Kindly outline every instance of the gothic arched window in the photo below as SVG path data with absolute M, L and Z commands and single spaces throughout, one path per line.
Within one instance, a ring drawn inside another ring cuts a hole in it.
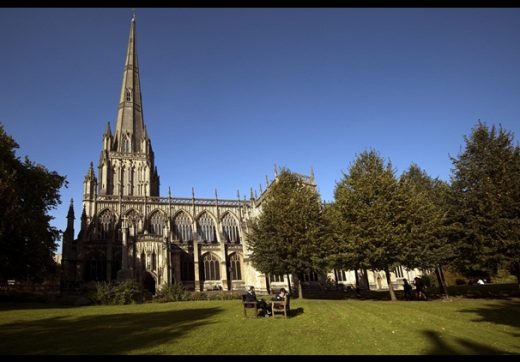
M 130 235 L 133 236 L 137 235 L 139 224 L 140 218 L 136 211 L 135 210 L 131 210 L 131 211 L 127 213 L 126 217 Z M 133 233 L 131 233 L 131 230 L 133 230 Z
M 150 232 L 153 234 L 157 235 L 161 235 L 163 234 L 163 230 L 164 224 L 165 224 L 163 215 L 158 211 L 157 211 L 151 216 L 150 221 Z
M 183 242 L 189 241 L 193 239 L 192 234 L 192 225 L 191 220 L 187 214 L 182 212 L 178 215 L 177 215 L 174 221 L 174 229 L 175 237 L 179 240 Z
M 209 253 L 208 253 L 203 256 L 204 278 L 204 280 L 220 280 L 220 275 L 219 260 L 213 254 Z
M 230 276 L 232 280 L 241 280 L 241 271 L 240 256 L 235 253 L 233 253 L 229 259 L 229 262 Z
M 209 242 L 216 242 L 216 231 L 215 226 L 211 217 L 206 213 L 205 213 L 199 218 L 198 223 L 198 234 L 202 241 Z
M 107 240 L 111 239 L 112 235 L 113 225 L 113 218 L 111 212 L 108 210 L 104 210 L 99 216 L 99 235 L 101 240 Z
M 227 242 L 230 242 L 239 243 L 240 241 L 238 226 L 236 221 L 231 214 L 227 213 L 223 219 L 222 220 L 223 230 L 224 236 Z

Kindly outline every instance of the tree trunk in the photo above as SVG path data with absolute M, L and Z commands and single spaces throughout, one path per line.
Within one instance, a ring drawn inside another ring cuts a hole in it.
M 302 281 L 301 283 L 302 279 L 301 276 L 298 276 L 298 295 L 300 299 L 303 299 L 303 294 L 302 285 Z
M 363 269 L 363 277 L 365 285 L 367 290 L 370 290 L 370 284 L 368 278 L 368 273 L 367 269 Z
M 288 272 L 287 276 L 288 284 L 288 292 L 291 297 L 292 294 L 290 278 L 290 275 Z
M 444 278 L 443 277 L 442 268 L 440 265 L 436 268 L 435 269 L 435 274 L 436 274 L 439 285 L 439 289 L 446 299 L 447 297 L 448 299 L 448 293 Z
M 354 270 L 355 276 L 356 289 L 359 289 L 360 288 L 359 281 L 359 277 L 358 270 L 356 269 Z
M 390 296 L 392 301 L 396 301 L 397 299 L 394 292 L 390 277 L 390 273 L 388 268 L 385 268 L 385 270 L 386 278 L 389 290 Z

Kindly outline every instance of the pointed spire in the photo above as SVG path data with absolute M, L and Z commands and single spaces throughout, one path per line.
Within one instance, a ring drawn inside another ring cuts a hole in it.
M 117 146 L 117 150 L 121 151 L 126 148 L 125 143 L 130 141 L 130 152 L 139 150 L 139 143 L 145 135 L 140 84 L 138 61 L 136 47 L 136 31 L 135 12 L 132 18 L 125 64 L 123 75 L 120 98 L 117 115 L 114 142 Z M 127 134 L 130 140 L 125 140 Z
M 86 213 L 86 209 L 84 204 L 83 206 L 81 218 L 82 221 L 86 221 L 87 218 Z
M 265 175 L 266 181 L 266 190 L 269 185 L 269 182 L 268 175 Z
M 310 179 L 313 184 L 315 180 L 314 172 L 314 169 L 312 165 L 310 171 Z
M 69 209 L 68 211 L 67 218 L 67 219 L 71 220 L 70 219 L 74 220 L 75 219 L 74 212 L 73 204 L 73 200 L 71 197 Z
M 110 123 L 108 120 L 107 125 L 107 127 L 104 134 L 105 137 L 110 137 L 112 136 L 111 131 Z
M 250 191 L 250 199 L 254 199 L 253 189 L 251 186 Z
M 89 169 L 86 176 L 85 177 L 85 181 L 91 181 L 95 179 L 95 175 L 93 166 L 93 162 L 91 160 L 89 167 Z
M 278 175 L 278 168 L 276 162 L 274 165 L 274 173 L 275 179 Z

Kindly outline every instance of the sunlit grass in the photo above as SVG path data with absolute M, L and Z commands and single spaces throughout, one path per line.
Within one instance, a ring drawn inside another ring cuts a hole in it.
M 244 319 L 241 301 L 206 301 L 118 306 L 97 306 L 66 308 L 50 308 L 43 305 L 0 305 L 0 349 L 3 354 L 264 354 L 481 354 L 520 353 L 520 300 L 453 299 L 449 301 L 405 302 L 342 300 L 295 300 L 291 302 L 294 315 L 288 319 Z

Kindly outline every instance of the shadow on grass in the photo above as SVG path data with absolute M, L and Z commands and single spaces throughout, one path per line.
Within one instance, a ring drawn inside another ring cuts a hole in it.
M 0 311 L 21 310 L 49 309 L 53 309 L 60 308 L 58 309 L 73 308 L 78 308 L 71 305 L 60 304 L 54 303 L 32 302 L 18 302 L 20 303 L 12 302 L 0 302 Z
M 495 303 L 478 308 L 461 310 L 462 313 L 469 313 L 476 314 L 481 318 L 472 320 L 478 322 L 488 322 L 520 328 L 520 300 L 513 300 L 511 301 L 501 301 L 499 304 Z M 515 333 L 514 336 L 520 337 L 520 333 Z
M 431 349 L 425 353 L 431 355 L 487 355 L 508 354 L 512 354 L 488 346 L 461 338 L 455 338 L 454 341 L 462 348 L 455 348 L 449 345 L 435 332 L 430 330 L 427 330 L 422 333 L 428 338 L 432 345 Z
M 159 345 L 166 344 L 174 345 L 176 340 L 192 330 L 205 324 L 214 323 L 207 319 L 222 311 L 219 307 L 214 308 L 204 308 L 144 313 L 126 313 L 102 315 L 83 316 L 75 318 L 58 317 L 4 324 L 0 330 L 0 351 L 5 354 L 126 354 L 136 350 L 149 349 Z M 166 353 L 171 353 L 174 348 Z
M 300 307 L 297 308 L 289 310 L 288 316 L 291 317 L 295 317 L 304 313 L 304 308 Z

